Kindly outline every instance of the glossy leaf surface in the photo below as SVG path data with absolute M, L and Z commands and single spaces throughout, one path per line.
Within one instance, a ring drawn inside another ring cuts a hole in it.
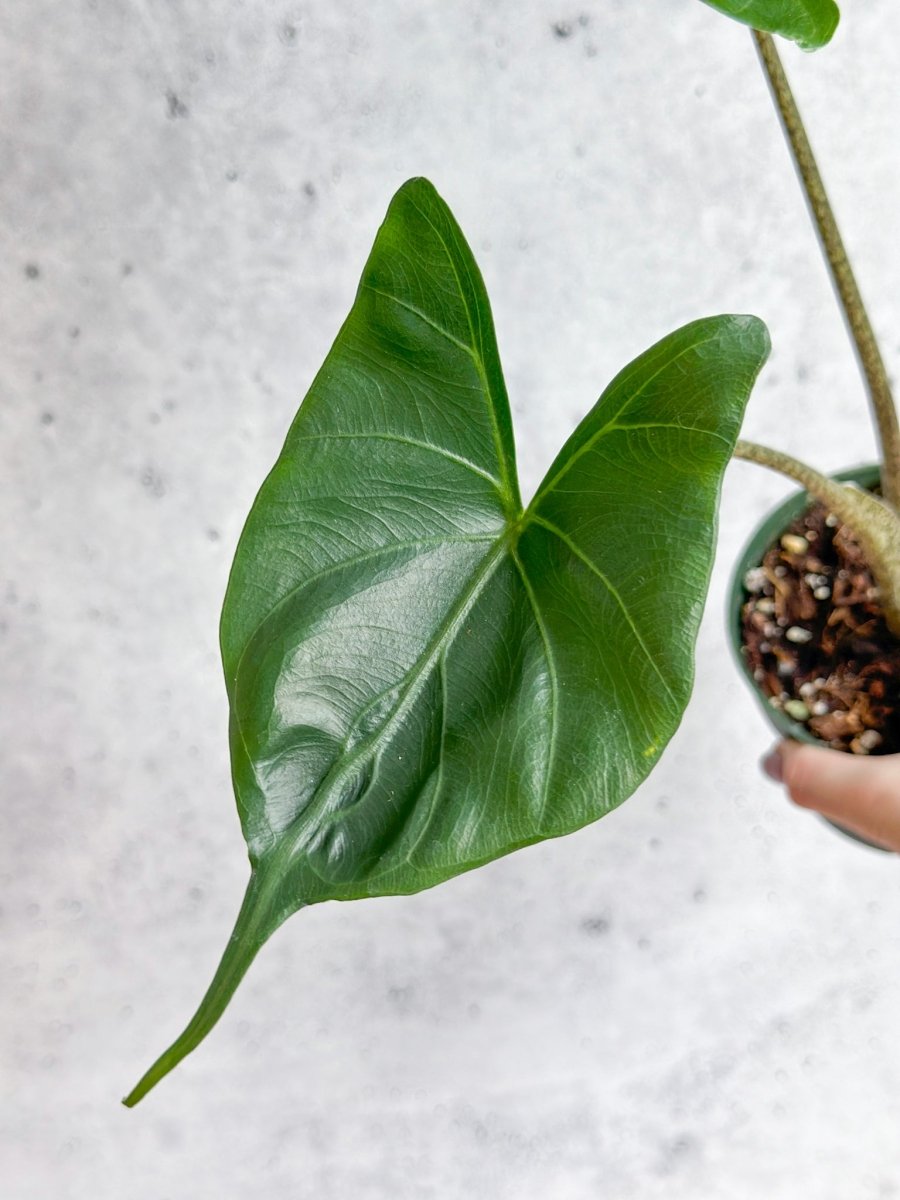
M 819 49 L 830 41 L 838 25 L 840 14 L 837 5 L 831 0 L 703 0 L 703 2 L 751 27 L 767 32 L 781 35 L 795 42 L 805 50 Z
M 537 840 L 568 833 L 614 809 L 643 781 L 679 722 L 691 689 L 693 647 L 711 568 L 718 492 L 751 386 L 769 348 L 765 328 L 753 317 L 722 317 L 696 322 L 667 337 L 619 374 L 563 448 L 526 513 L 519 499 L 510 415 L 487 298 L 476 264 L 453 217 L 427 181 L 413 179 L 394 198 L 365 270 L 354 306 L 293 424 L 280 458 L 256 499 L 237 550 L 222 617 L 221 642 L 231 710 L 231 753 L 237 801 L 253 869 L 245 903 L 218 973 L 194 1021 L 125 1102 L 134 1103 L 209 1031 L 259 947 L 292 911 L 321 901 L 415 892 Z

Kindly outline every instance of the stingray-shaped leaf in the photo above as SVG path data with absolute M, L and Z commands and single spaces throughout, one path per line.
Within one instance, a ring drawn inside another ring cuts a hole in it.
M 758 30 L 781 35 L 795 42 L 804 49 L 812 50 L 822 47 L 831 40 L 839 21 L 839 9 L 833 0 L 703 0 L 710 6 Z
M 663 340 L 620 373 L 563 448 L 526 512 L 519 499 L 510 415 L 486 293 L 477 266 L 449 210 L 426 180 L 412 180 L 395 196 L 368 261 L 353 308 L 290 430 L 284 449 L 255 501 L 236 553 L 222 617 L 221 644 L 230 703 L 232 774 L 253 871 L 246 898 L 217 974 L 194 1020 L 125 1101 L 132 1105 L 204 1037 L 219 1016 L 259 947 L 292 912 L 320 901 L 416 892 L 530 843 L 570 832 L 612 810 L 643 781 L 678 724 L 691 689 L 693 648 L 711 568 L 718 492 L 752 384 L 768 350 L 767 332 L 755 318 L 726 316 L 695 322 Z

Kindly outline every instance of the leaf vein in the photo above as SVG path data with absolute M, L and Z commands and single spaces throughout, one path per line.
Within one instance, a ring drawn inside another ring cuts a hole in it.
M 613 427 L 624 428 L 618 424 L 618 420 L 629 404 L 645 393 L 649 386 L 660 375 L 687 354 L 716 339 L 718 334 L 714 333 L 686 346 L 674 356 L 665 360 L 656 371 L 652 372 L 634 392 L 630 392 L 614 414 L 580 446 L 568 458 L 553 477 L 542 484 L 530 507 L 534 508 L 543 496 L 556 486 L 560 480 L 584 454 L 588 453 L 600 439 Z
M 557 749 L 558 733 L 559 685 L 557 669 L 543 615 L 517 549 L 513 549 L 513 557 L 535 618 L 544 647 L 552 693 L 550 742 L 547 749 L 544 781 L 539 809 L 538 822 L 539 828 L 544 816 L 549 798 L 550 782 Z
M 605 574 L 577 545 L 565 532 L 552 523 L 539 516 L 532 516 L 532 520 L 546 529 L 560 539 L 578 559 L 584 563 L 601 581 L 619 606 L 626 621 L 647 661 L 658 677 L 673 704 L 679 703 L 655 658 L 646 644 L 629 610 L 622 597 L 611 581 Z
M 375 433 L 327 434 L 305 435 L 295 440 L 300 441 L 341 440 L 378 440 L 389 441 L 425 450 L 441 456 L 467 469 L 483 478 L 497 487 L 501 487 L 501 481 L 463 456 L 428 442 L 403 436 L 379 432 Z

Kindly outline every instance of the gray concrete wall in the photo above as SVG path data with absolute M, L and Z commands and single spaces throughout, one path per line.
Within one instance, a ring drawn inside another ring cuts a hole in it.
M 429 175 L 456 212 L 487 277 L 513 404 L 526 493 L 617 368 L 678 323 L 717 311 L 755 311 L 770 323 L 775 351 L 750 408 L 745 431 L 832 469 L 873 456 L 856 372 L 746 31 L 693 0 L 493 1 L 163 0 L 7 0 L 0 25 L 0 440 L 0 736 L 0 1051 L 0 1192 L 11 1200 L 242 1200 L 273 1196 L 321 1200 L 835 1199 L 899 1196 L 900 877 L 896 860 L 854 847 L 787 803 L 756 771 L 770 737 L 727 656 L 721 608 L 731 557 L 762 512 L 787 489 L 776 477 L 738 463 L 727 474 L 720 555 L 702 635 L 695 698 L 659 769 L 626 807 L 575 836 L 528 850 L 418 897 L 321 908 L 296 917 L 270 942 L 209 1042 L 133 1113 L 117 1101 L 188 1016 L 213 970 L 241 896 L 247 866 L 231 794 L 216 624 L 230 559 L 247 508 L 352 299 L 359 271 L 391 193 L 410 174 Z M 785 50 L 893 371 L 900 353 L 897 19 L 890 0 L 846 0 L 844 28 L 819 56 Z

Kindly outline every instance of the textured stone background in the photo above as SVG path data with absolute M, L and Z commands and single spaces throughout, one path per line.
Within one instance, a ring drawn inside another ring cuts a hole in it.
M 277 1196 L 300 1200 L 675 1200 L 900 1197 L 899 863 L 853 846 L 787 804 L 755 767 L 770 737 L 728 658 L 720 609 L 731 557 L 762 512 L 787 489 L 776 477 L 738 463 L 727 474 L 720 555 L 701 641 L 695 698 L 659 769 L 626 807 L 573 837 L 525 851 L 419 897 L 320 908 L 291 921 L 269 944 L 209 1042 L 133 1113 L 117 1100 L 186 1020 L 215 966 L 242 893 L 247 867 L 230 791 L 216 625 L 229 563 L 245 512 L 344 314 L 389 195 L 410 174 L 431 176 L 465 228 L 488 281 L 513 404 L 526 494 L 614 371 L 666 331 L 701 314 L 753 310 L 769 321 L 775 346 L 745 429 L 832 469 L 872 457 L 860 386 L 746 32 L 694 0 L 346 0 L 70 0 L 6 0 L 0 36 L 0 438 L 0 736 L 0 929 L 0 1191 L 11 1200 L 196 1200 Z M 897 25 L 891 0 L 846 0 L 844 29 L 819 56 L 785 51 L 893 369 L 900 354 Z

